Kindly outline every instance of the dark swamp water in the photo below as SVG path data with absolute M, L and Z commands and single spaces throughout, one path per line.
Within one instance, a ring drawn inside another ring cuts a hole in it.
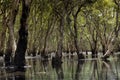
M 89 59 L 80 61 L 78 63 L 77 59 L 73 58 L 74 59 L 63 58 L 63 62 L 62 65 L 57 66 L 53 67 L 51 64 L 51 60 L 50 60 L 47 62 L 42 62 L 39 57 L 27 57 L 26 60 L 26 67 L 25 65 L 26 71 L 24 72 L 11 72 L 7 71 L 7 70 L 4 66 L 4 65 L 3 61 L 0 61 L 0 80 L 120 80 L 120 61 L 117 59 L 113 59 L 113 58 L 107 61 L 103 61 L 98 59 L 94 60 Z

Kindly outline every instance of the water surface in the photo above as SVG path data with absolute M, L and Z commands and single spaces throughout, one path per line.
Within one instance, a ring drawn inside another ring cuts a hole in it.
M 83 60 L 78 62 L 77 60 L 73 58 L 74 59 L 63 58 L 63 62 L 62 65 L 57 66 L 53 67 L 51 64 L 51 60 L 42 62 L 40 59 L 41 58 L 30 58 L 26 59 L 26 67 L 25 65 L 26 71 L 24 72 L 13 72 L 7 71 L 7 70 L 4 66 L 4 65 L 3 61 L 0 61 L 0 80 L 120 80 L 120 64 L 119 60 L 115 59 L 110 60 L 106 61 L 98 60 L 100 59 L 92 60 Z

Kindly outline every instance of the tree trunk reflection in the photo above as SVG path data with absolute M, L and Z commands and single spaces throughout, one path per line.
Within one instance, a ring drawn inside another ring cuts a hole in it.
M 63 80 L 64 78 L 63 70 L 62 65 L 61 63 L 60 65 L 56 65 L 52 68 L 55 68 L 57 75 L 57 80 Z
M 82 69 L 84 63 L 85 62 L 81 60 L 81 61 L 78 62 L 75 75 L 75 80 L 80 80 L 80 73 Z

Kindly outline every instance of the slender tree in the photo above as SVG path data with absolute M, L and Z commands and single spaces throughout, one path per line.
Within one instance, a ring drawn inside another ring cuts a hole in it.
M 8 11 L 8 15 L 9 14 L 7 18 L 9 18 L 7 20 L 7 24 L 9 35 L 7 46 L 7 50 L 5 55 L 5 59 L 6 63 L 12 62 L 10 61 L 12 61 L 12 57 L 15 52 L 16 48 L 16 45 L 14 33 L 14 26 L 17 14 L 19 6 L 19 0 L 12 0 L 12 2 L 10 4 L 12 5 L 10 10 Z M 6 64 L 6 65 L 7 65 L 7 64 Z
M 2 29 L 0 33 L 1 33 L 0 38 L 1 38 L 0 41 L 0 54 L 2 57 L 5 52 L 5 44 L 6 38 L 7 26 L 7 18 L 5 14 L 3 14 L 2 23 Z
M 76 13 L 74 15 L 73 13 L 74 21 L 74 43 L 78 57 L 78 59 L 84 59 L 84 57 L 82 53 L 81 54 L 80 49 L 78 43 L 78 31 L 77 20 L 78 14 L 80 11 L 82 7 L 82 4 L 79 8 L 78 6 L 78 9 Z
M 109 57 L 113 51 L 114 49 L 116 39 L 117 40 L 120 29 L 120 23 L 119 19 L 120 15 L 119 17 L 120 11 L 120 1 L 118 0 L 114 0 L 114 4 L 115 3 L 117 7 L 116 12 L 116 25 L 113 32 L 111 33 L 110 38 L 111 38 L 109 44 L 108 45 L 108 49 L 105 54 L 104 53 L 103 59 L 105 59 Z

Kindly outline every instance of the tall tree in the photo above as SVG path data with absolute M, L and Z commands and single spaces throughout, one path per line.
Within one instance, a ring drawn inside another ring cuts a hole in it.
M 48 20 L 46 33 L 44 39 L 43 49 L 42 51 L 41 58 L 42 56 L 45 60 L 46 59 L 48 58 L 47 49 L 46 51 L 48 37 L 49 37 L 52 30 L 53 30 L 54 26 L 52 26 L 52 23 L 54 19 L 52 18 L 48 19 Z
M 80 11 L 82 7 L 85 3 L 85 2 L 80 6 L 79 5 L 78 9 L 74 15 L 73 13 L 74 23 L 74 43 L 78 57 L 78 59 L 84 59 L 84 57 L 82 53 L 81 54 L 80 49 L 78 43 L 78 31 L 77 20 L 78 14 Z
M 7 25 L 7 19 L 4 11 L 2 18 L 2 24 L 0 34 L 0 39 L 1 37 L 0 42 L 0 54 L 2 57 L 5 51 L 5 41 L 6 37 Z
M 16 70 L 20 70 L 19 69 L 24 67 L 25 63 L 25 55 L 27 47 L 28 37 L 28 23 L 27 23 L 29 15 L 31 3 L 31 0 L 22 0 L 22 15 L 20 21 L 19 37 L 18 44 L 17 43 L 17 48 L 14 59 L 14 65 L 16 66 Z
M 16 48 L 16 45 L 14 33 L 14 26 L 17 14 L 19 6 L 19 0 L 12 0 L 11 4 L 10 2 L 11 8 L 8 12 L 8 18 L 7 16 L 8 20 L 7 18 L 7 24 L 9 35 L 7 47 L 7 51 L 5 55 L 5 59 L 6 63 L 8 63 L 12 60 L 12 57 L 15 52 Z M 6 64 L 6 65 L 7 65 L 8 64 Z
M 103 58 L 105 59 L 109 57 L 113 51 L 114 49 L 116 39 L 117 40 L 119 32 L 120 32 L 120 20 L 119 22 L 120 14 L 119 16 L 120 12 L 120 1 L 118 0 L 114 0 L 114 2 L 116 5 L 117 6 L 116 11 L 116 25 L 113 32 L 111 33 L 110 37 L 111 39 L 108 45 L 108 49 L 104 55 Z
M 63 47 L 63 43 L 64 35 L 63 37 L 64 33 L 65 19 L 65 6 L 64 1 L 58 1 L 60 2 L 53 1 L 54 3 L 53 7 L 53 11 L 55 15 L 58 19 L 57 18 L 58 22 L 58 40 L 57 47 L 57 51 L 55 55 L 55 59 L 54 57 L 53 62 L 56 61 L 55 63 L 59 63 L 57 64 L 61 63 L 62 55 Z

